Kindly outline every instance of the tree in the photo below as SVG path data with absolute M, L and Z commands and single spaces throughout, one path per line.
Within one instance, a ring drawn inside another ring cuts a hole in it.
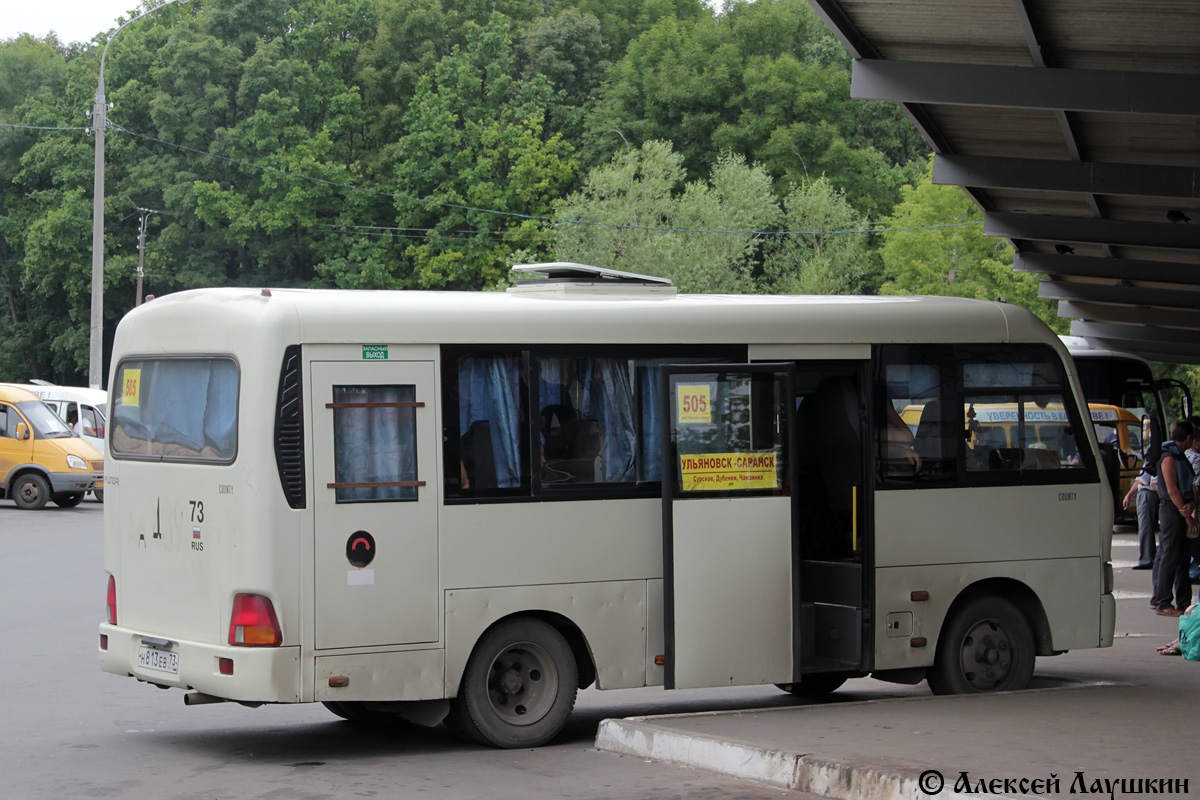
M 835 189 L 827 178 L 823 177 L 794 189 L 784 200 L 786 230 L 790 232 L 773 243 L 765 262 L 765 286 L 772 292 L 804 294 L 861 294 L 870 275 L 871 260 L 868 245 L 867 222 L 848 204 L 844 193 Z
M 989 300 L 1003 299 L 1031 310 L 1059 333 L 1067 332 L 1067 321 L 1058 317 L 1051 303 L 1037 297 L 1037 276 L 1013 271 L 1013 249 L 1006 240 L 984 236 L 982 228 L 983 214 L 959 187 L 932 184 L 932 162 L 931 158 L 918 183 L 904 188 L 903 199 L 887 222 L 890 231 L 883 233 L 882 255 L 886 280 L 880 293 L 905 295 L 922 294 L 968 297 Z
M 777 196 L 783 197 L 793 188 L 826 175 L 860 213 L 872 216 L 888 213 L 899 197 L 899 186 L 916 175 L 908 160 L 928 152 L 911 126 L 896 110 L 880 105 L 870 109 L 849 98 L 849 63 L 814 12 L 801 0 L 760 0 L 727 4 L 723 15 L 682 21 L 667 17 L 633 41 L 623 57 L 612 65 L 592 116 L 586 152 L 589 159 L 605 158 L 623 147 L 654 139 L 670 140 L 684 159 L 690 180 L 705 175 L 719 153 L 732 151 L 765 168 L 776 181 Z
M 408 246 L 406 253 L 413 263 L 412 285 L 424 288 L 476 289 L 501 284 L 506 278 L 506 254 L 516 247 L 536 247 L 539 224 L 533 217 L 550 213 L 553 200 L 571 183 L 577 169 L 572 146 L 559 134 L 548 132 L 546 122 L 553 110 L 554 92 L 542 76 L 518 77 L 509 20 L 497 14 L 483 27 L 468 25 L 466 46 L 456 48 L 438 63 L 433 75 L 422 78 L 403 122 L 407 132 L 390 151 L 395 165 L 397 219 L 401 227 L 425 230 L 426 241 Z
M 748 165 L 739 156 L 727 155 L 718 160 L 707 181 L 685 182 L 683 159 L 668 142 L 653 141 L 616 156 L 611 162 L 588 173 L 583 189 L 569 196 L 559 207 L 552 229 L 554 253 L 561 259 L 670 278 L 682 292 L 754 292 L 753 266 L 763 238 L 757 232 L 776 226 L 781 214 L 770 193 L 771 180 L 763 170 Z

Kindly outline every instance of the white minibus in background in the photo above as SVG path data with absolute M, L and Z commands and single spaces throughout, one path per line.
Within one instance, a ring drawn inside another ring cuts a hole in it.
M 1097 446 L 1066 349 L 1039 320 L 1017 306 L 954 298 L 679 295 L 665 280 L 578 265 L 552 264 L 516 268 L 533 278 L 496 293 L 211 289 L 162 296 L 129 313 L 118 326 L 112 359 L 105 541 L 108 619 L 98 629 L 103 670 L 185 692 L 186 703 L 322 703 L 349 720 L 445 721 L 481 742 L 500 747 L 540 746 L 561 731 L 579 688 L 686 687 L 773 684 L 796 694 L 823 694 L 860 675 L 929 685 L 938 693 L 988 692 L 1026 687 L 1038 656 L 1111 645 L 1115 618 L 1111 564 L 1111 494 L 1097 466 Z M 1033 408 L 1060 407 L 1069 419 L 1075 463 L 966 452 L 964 407 L 1008 403 L 1020 422 Z M 925 405 L 914 436 L 896 414 L 909 404 Z

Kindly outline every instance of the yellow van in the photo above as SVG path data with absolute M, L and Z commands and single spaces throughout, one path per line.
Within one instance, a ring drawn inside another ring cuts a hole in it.
M 0 494 L 14 501 L 20 509 L 38 510 L 51 500 L 61 507 L 74 507 L 82 501 L 86 492 L 103 486 L 103 455 L 77 435 L 33 393 L 16 387 L 0 386 Z

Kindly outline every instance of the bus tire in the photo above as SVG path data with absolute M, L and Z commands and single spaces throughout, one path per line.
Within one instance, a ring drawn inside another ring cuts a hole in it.
M 577 665 L 569 644 L 557 630 L 546 622 L 531 618 L 515 618 L 496 625 L 481 637 L 468 661 L 458 696 L 451 704 L 450 719 L 454 728 L 477 742 L 499 748 L 520 748 L 537 747 L 549 742 L 561 732 L 575 703 L 578 683 Z
M 926 678 L 934 694 L 958 694 L 985 693 L 1023 689 L 1027 687 L 1034 672 L 1035 644 L 1030 625 L 1019 609 L 1009 601 L 999 597 L 986 596 L 973 599 L 960 608 L 942 630 L 933 667 Z
M 85 492 L 78 492 L 76 493 L 64 493 L 53 495 L 52 499 L 55 504 L 63 508 L 72 508 L 78 506 L 83 501 Z
M 104 501 L 104 489 L 93 490 L 93 495 L 96 501 L 102 504 Z
M 837 673 L 819 673 L 804 676 L 800 683 L 791 683 L 775 684 L 780 690 L 801 698 L 817 698 L 826 696 L 834 692 L 846 682 L 847 676 Z
M 17 478 L 11 486 L 10 495 L 16 504 L 18 508 L 25 510 L 41 510 L 50 498 L 50 485 L 41 475 L 34 473 L 26 473 Z

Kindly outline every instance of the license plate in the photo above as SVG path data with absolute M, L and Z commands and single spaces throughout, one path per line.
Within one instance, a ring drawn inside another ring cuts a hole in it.
M 178 675 L 178 653 L 166 651 L 144 646 L 140 646 L 138 656 L 138 667 L 174 674 Z

